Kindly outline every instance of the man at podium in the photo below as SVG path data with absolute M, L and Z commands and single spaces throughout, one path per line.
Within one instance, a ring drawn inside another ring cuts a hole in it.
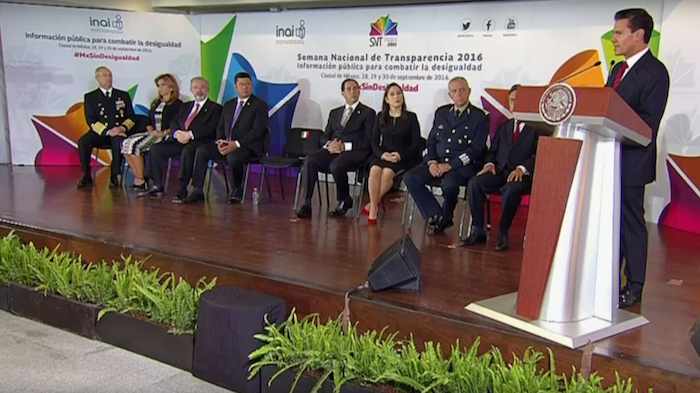
M 625 61 L 619 62 L 611 69 L 606 86 L 612 87 L 652 130 L 652 142 L 646 147 L 623 144 L 621 148 L 621 182 L 620 257 L 624 262 L 624 273 L 628 283 L 620 290 L 619 307 L 626 308 L 640 302 L 645 279 L 648 237 L 644 216 L 644 199 L 645 185 L 654 181 L 656 176 L 657 134 L 667 101 L 669 88 L 669 75 L 664 65 L 652 55 L 648 46 L 653 30 L 653 19 L 643 8 L 619 10 L 614 17 L 613 43 L 616 55 L 625 57 Z

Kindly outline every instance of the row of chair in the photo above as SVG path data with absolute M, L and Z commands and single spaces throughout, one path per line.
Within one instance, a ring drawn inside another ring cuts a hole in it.
M 296 174 L 293 207 L 296 211 L 298 207 L 301 191 L 302 168 L 305 157 L 318 151 L 322 146 L 323 131 L 318 129 L 292 128 L 287 131 L 286 141 L 280 153 L 276 154 L 270 152 L 270 132 L 266 134 L 265 155 L 250 162 L 246 169 L 243 186 L 242 203 L 245 203 L 250 171 L 252 166 L 256 165 L 261 167 L 258 189 L 261 193 L 264 184 L 269 198 L 273 198 L 267 175 L 268 170 L 276 170 L 279 179 L 281 198 L 285 200 L 284 179 L 284 171 L 296 170 Z M 358 218 L 362 208 L 367 187 L 368 166 L 354 171 L 353 182 L 352 186 L 357 190 L 353 196 L 353 217 Z M 402 210 L 402 225 L 411 227 L 415 214 L 415 205 L 407 193 Z M 211 185 L 216 168 L 225 168 L 226 162 L 222 161 L 209 161 L 205 182 L 205 196 L 210 193 Z M 322 173 L 325 186 L 325 196 L 326 206 L 330 209 L 329 173 Z M 459 227 L 459 236 L 463 238 L 465 227 L 466 209 L 463 209 Z M 173 159 L 168 161 L 164 184 L 167 190 Z M 126 179 L 128 175 L 128 164 L 125 159 L 122 171 L 122 184 L 126 185 Z M 224 169 L 223 176 L 226 192 L 230 191 L 229 180 Z M 487 221 L 489 228 L 491 220 L 489 197 L 487 203 Z M 322 207 L 323 201 L 321 194 L 321 187 L 316 187 L 318 193 L 319 207 Z M 404 173 L 398 173 L 396 177 L 397 186 L 401 185 Z M 439 189 L 439 179 L 429 186 L 434 190 Z M 466 204 L 466 189 L 463 198 Z

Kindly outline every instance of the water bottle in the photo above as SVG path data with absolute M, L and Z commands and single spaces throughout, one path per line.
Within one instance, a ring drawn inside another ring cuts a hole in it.
M 252 193 L 252 201 L 253 205 L 258 205 L 260 200 L 260 196 L 257 187 L 254 187 Z

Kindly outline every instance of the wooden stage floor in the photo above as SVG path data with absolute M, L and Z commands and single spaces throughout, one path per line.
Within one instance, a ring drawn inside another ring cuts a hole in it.
M 325 316 L 337 316 L 342 310 L 344 292 L 364 282 L 367 271 L 375 257 L 401 236 L 401 193 L 393 194 L 386 214 L 377 226 L 368 227 L 365 218 L 328 219 L 315 202 L 313 219 L 300 221 L 294 217 L 289 196 L 283 202 L 278 191 L 273 189 L 273 200 L 263 200 L 258 206 L 246 205 L 230 206 L 224 203 L 221 178 L 215 177 L 213 191 L 208 202 L 195 205 L 173 205 L 168 197 L 162 200 L 137 199 L 134 193 L 107 189 L 108 171 L 98 171 L 96 186 L 91 190 L 75 190 L 79 169 L 74 167 L 22 167 L 0 166 L 0 224 L 3 233 L 15 228 L 25 239 L 49 246 L 60 243 L 67 249 L 83 253 L 90 260 L 118 257 L 122 253 L 152 256 L 148 263 L 195 279 L 203 275 L 219 277 L 219 282 L 246 286 L 282 296 L 302 313 L 318 312 Z M 457 239 L 455 226 L 445 234 L 431 237 L 423 235 L 423 219 L 415 219 L 411 235 L 422 255 L 423 290 L 418 294 L 360 292 L 352 296 L 352 318 L 364 328 L 390 327 L 404 335 L 412 334 L 419 340 L 434 340 L 448 345 L 458 338 L 466 343 L 480 336 L 484 346 L 497 345 L 507 352 L 519 352 L 529 346 L 554 349 L 563 372 L 580 366 L 582 351 L 570 350 L 465 311 L 467 303 L 517 290 L 526 209 L 520 210 L 511 234 L 511 250 L 504 253 L 493 252 L 493 240 L 486 247 L 460 248 L 450 247 Z M 657 392 L 700 392 L 700 359 L 689 343 L 689 329 L 700 316 L 700 236 L 649 224 L 649 263 L 643 304 L 631 310 L 641 313 L 652 322 L 639 329 L 594 343 L 593 369 L 609 379 L 614 369 Z M 494 206 L 494 217 L 498 217 L 498 206 Z M 294 185 L 289 178 L 288 194 Z M 461 213 L 461 202 L 455 217 Z

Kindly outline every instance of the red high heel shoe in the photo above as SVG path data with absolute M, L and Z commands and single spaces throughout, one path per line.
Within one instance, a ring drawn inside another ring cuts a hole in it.
M 369 210 L 367 206 L 366 206 L 362 208 L 361 213 L 366 216 L 370 215 L 369 214 Z M 386 210 L 383 202 L 380 202 L 378 206 L 378 210 L 382 210 L 384 211 Z
M 367 221 L 369 226 L 370 225 L 376 225 L 377 223 L 377 219 L 368 218 Z

